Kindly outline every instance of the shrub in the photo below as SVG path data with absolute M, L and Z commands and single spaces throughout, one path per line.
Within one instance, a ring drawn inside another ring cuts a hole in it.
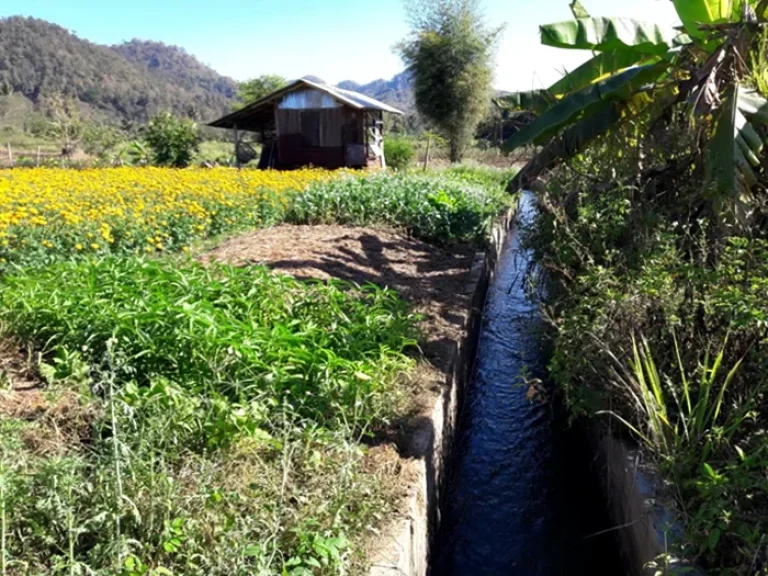
M 407 169 L 414 157 L 415 153 L 414 147 L 408 139 L 401 137 L 392 137 L 384 139 L 384 154 L 387 166 L 397 171 L 403 170 Z
M 169 112 L 162 112 L 152 118 L 144 129 L 144 138 L 152 150 L 154 163 L 159 166 L 179 167 L 180 168 L 189 166 L 198 148 L 200 141 L 197 124 L 190 120 L 186 120 L 175 117 Z

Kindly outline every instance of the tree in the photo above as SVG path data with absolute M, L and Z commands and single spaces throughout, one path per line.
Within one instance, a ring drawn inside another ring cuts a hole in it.
M 540 26 L 542 44 L 561 48 L 591 50 L 593 57 L 545 90 L 517 93 L 497 100 L 502 107 L 535 111 L 538 118 L 506 141 L 506 151 L 530 144 L 543 146 L 509 185 L 513 189 L 527 186 L 543 172 L 572 157 L 597 138 L 632 123 L 656 130 L 674 118 L 685 118 L 685 124 L 698 141 L 686 158 L 671 159 L 679 165 L 703 166 L 701 202 L 711 203 L 715 215 L 742 225 L 762 201 L 755 193 L 766 188 L 768 176 L 765 171 L 764 140 L 768 131 L 768 101 L 765 92 L 768 87 L 768 63 L 765 27 L 768 22 L 765 0 L 726 2 L 719 0 L 674 0 L 685 33 L 655 24 L 623 18 L 591 17 L 577 0 L 571 4 L 575 20 Z M 662 174 L 664 169 L 644 170 L 640 167 L 639 174 Z
M 264 75 L 250 79 L 239 84 L 237 93 L 237 97 L 241 102 L 234 106 L 239 108 L 249 103 L 260 99 L 268 94 L 277 90 L 283 87 L 288 83 L 286 79 L 277 75 Z
M 152 152 L 153 162 L 158 166 L 185 167 L 191 163 L 193 156 L 197 150 L 200 140 L 197 124 L 192 121 L 178 118 L 174 116 L 169 112 L 162 112 L 153 117 L 144 129 L 144 139 Z
M 73 97 L 58 93 L 53 93 L 44 100 L 43 104 L 46 114 L 46 123 L 45 130 L 47 135 L 59 141 L 62 147 L 62 154 L 67 157 L 72 154 L 82 138 L 83 126 L 78 103 Z
M 412 34 L 397 47 L 413 79 L 415 101 L 420 114 L 433 123 L 449 142 L 451 162 L 459 162 L 473 136 L 476 127 L 487 111 L 492 95 L 493 65 L 493 51 L 502 28 L 491 29 L 486 26 L 480 8 L 479 0 L 420 0 L 407 8 Z

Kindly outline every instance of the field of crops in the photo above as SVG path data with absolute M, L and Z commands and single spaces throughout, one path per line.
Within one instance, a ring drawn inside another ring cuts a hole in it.
M 94 170 L 33 169 L 0 171 L 0 575 L 166 576 L 329 575 L 365 573 L 365 536 L 375 533 L 394 502 L 395 480 L 371 464 L 364 440 L 405 412 L 413 391 L 406 389 L 419 345 L 419 315 L 395 291 L 372 285 L 298 280 L 261 268 L 198 263 L 172 254 L 198 248 L 197 241 L 275 223 L 391 226 L 442 248 L 484 243 L 492 217 L 511 204 L 503 189 L 504 174 L 459 170 L 417 175 L 355 174 L 314 170 L 279 172 L 118 168 Z M 431 269 L 427 260 L 415 276 L 420 284 Z
M 129 168 L 74 170 L 42 168 L 22 170 L 0 170 L 0 262 L 47 262 L 56 255 L 81 253 L 98 254 L 112 253 L 135 254 L 181 249 L 194 240 L 239 228 L 262 225 L 281 209 L 286 190 L 303 190 L 311 183 L 332 178 L 334 173 L 317 169 L 287 172 L 265 171 L 236 171 L 228 169 L 198 169 L 176 170 L 156 168 Z

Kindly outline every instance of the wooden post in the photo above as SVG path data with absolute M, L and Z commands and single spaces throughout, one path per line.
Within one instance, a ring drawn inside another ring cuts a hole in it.
M 14 167 L 14 163 L 13 159 L 12 150 L 10 142 L 8 142 L 7 145 L 8 155 L 9 161 L 9 165 L 12 169 Z
M 37 148 L 36 162 L 36 166 L 39 167 L 40 165 L 40 160 L 41 148 L 39 145 Z
M 431 139 L 431 135 L 428 135 L 427 145 L 426 150 L 423 168 L 424 171 L 427 171 L 429 163 L 430 155 Z
M 237 124 L 235 124 L 232 128 L 232 132 L 234 136 L 235 140 L 235 166 L 237 166 L 237 169 L 240 170 L 240 158 L 237 157 L 237 143 L 239 136 L 237 130 Z

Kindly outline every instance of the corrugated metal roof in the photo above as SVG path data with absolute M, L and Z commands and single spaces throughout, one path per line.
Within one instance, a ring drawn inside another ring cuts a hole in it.
M 304 79 L 302 81 L 318 89 L 325 91 L 350 105 L 359 109 L 376 110 L 403 115 L 403 112 L 395 108 L 368 96 L 354 91 L 342 89 L 332 85 L 317 83 Z
M 403 115 L 402 111 L 377 100 L 357 92 L 342 89 L 335 86 L 317 82 L 302 78 L 262 98 L 247 105 L 243 108 L 231 113 L 208 124 L 210 126 L 216 127 L 229 128 L 251 116 L 260 112 L 262 108 L 271 103 L 277 98 L 302 86 L 308 86 L 325 92 L 346 105 L 361 110 L 373 110 Z

